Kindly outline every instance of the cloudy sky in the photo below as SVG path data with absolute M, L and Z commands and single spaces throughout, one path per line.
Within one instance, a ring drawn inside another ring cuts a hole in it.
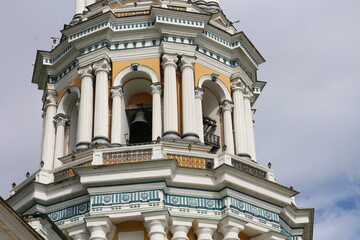
M 259 67 L 259 80 L 269 82 L 256 104 L 256 136 L 258 160 L 263 165 L 271 162 L 276 172 L 278 182 L 287 186 L 292 186 L 301 193 L 297 199 L 299 207 L 316 207 L 314 240 L 328 240 L 340 234 L 342 239 L 360 239 L 360 233 L 360 139 L 360 46 L 360 0 L 220 0 L 222 8 L 229 19 L 234 22 L 240 20 L 235 26 L 248 36 L 267 61 Z M 0 41 L 0 64 L 1 82 L 0 107 L 1 112 L 0 125 L 0 159 L 1 163 L 0 176 L 0 195 L 4 198 L 8 197 L 12 182 L 20 183 L 28 170 L 32 174 L 38 168 L 40 155 L 41 111 L 41 93 L 31 81 L 33 63 L 37 49 L 49 50 L 51 46 L 51 36 L 60 37 L 59 30 L 72 19 L 74 0 L 44 0 L 28 1 L 22 0 L 16 1 L 0 1 L 2 29 Z

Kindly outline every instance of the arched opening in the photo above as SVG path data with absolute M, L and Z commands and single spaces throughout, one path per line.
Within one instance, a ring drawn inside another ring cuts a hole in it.
M 123 86 L 125 106 L 126 115 L 127 121 L 128 136 L 126 136 L 126 141 L 130 144 L 137 144 L 142 143 L 151 142 L 152 138 L 152 102 L 151 89 L 150 87 L 151 81 L 146 78 L 139 76 L 135 77 L 126 81 Z M 127 76 L 128 78 L 131 76 Z
M 225 85 L 218 79 L 214 81 L 210 75 L 205 75 L 199 80 L 199 85 L 204 91 L 202 102 L 203 126 L 204 139 L 204 143 L 213 147 L 212 150 L 213 153 L 217 153 L 219 151 L 223 151 L 222 146 L 224 146 L 223 120 L 221 111 L 220 107 L 220 103 L 225 100 L 231 100 L 230 94 Z
M 120 106 L 122 109 L 113 116 L 112 130 L 117 136 L 112 139 L 112 143 L 129 144 L 137 144 L 150 142 L 154 139 L 154 135 L 161 135 L 161 99 L 157 97 L 160 95 L 157 93 L 156 101 L 153 100 L 153 94 L 154 86 L 151 84 L 159 84 L 157 74 L 149 67 L 142 65 L 136 65 L 135 69 L 133 65 L 122 70 L 116 77 L 113 84 L 114 88 L 122 88 L 122 95 L 121 99 L 113 100 L 113 107 Z M 153 113 L 153 104 L 160 107 L 156 107 L 155 116 Z M 156 120 L 160 119 L 158 124 L 154 126 L 154 116 Z M 120 119 L 121 123 L 117 122 L 116 119 Z

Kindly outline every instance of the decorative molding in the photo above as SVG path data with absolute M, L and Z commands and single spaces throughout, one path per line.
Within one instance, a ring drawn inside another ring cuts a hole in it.
M 116 97 L 118 96 L 122 98 L 124 93 L 123 90 L 122 86 L 115 86 L 117 87 L 112 87 L 110 90 L 112 94 L 112 98 Z
M 82 77 L 86 77 L 87 76 L 93 78 L 94 78 L 93 73 L 93 67 L 90 65 L 88 65 L 84 67 L 80 67 L 78 70 L 78 74 Z
M 64 56 L 72 49 L 72 45 L 68 45 L 65 49 L 58 54 L 58 55 L 51 59 L 52 58 L 44 58 L 43 60 L 43 64 L 46 65 L 52 65 L 54 64 Z
M 198 98 L 202 100 L 203 98 L 204 93 L 204 89 L 203 88 L 195 87 L 194 92 L 195 90 L 195 98 Z
M 164 54 L 162 57 L 162 67 L 165 68 L 166 66 L 170 64 L 171 65 L 175 66 L 177 69 L 178 56 L 174 54 Z
M 157 83 L 152 83 L 150 86 L 152 90 L 152 95 L 157 94 L 161 94 L 162 88 L 162 86 L 160 82 L 155 82 Z
M 50 212 L 47 214 L 52 221 L 56 223 L 59 221 L 75 217 L 79 217 L 86 214 L 90 211 L 90 202 L 88 201 L 76 205 L 65 208 L 51 212 Z M 77 221 L 81 219 L 77 218 L 74 218 L 76 219 L 72 221 Z
M 47 83 L 55 83 L 57 82 L 64 77 L 77 66 L 78 66 L 78 62 L 76 60 L 73 62 L 64 69 L 61 71 L 60 72 L 58 75 L 54 76 L 49 76 L 47 81 L 49 82 Z
M 160 201 L 161 196 L 163 191 L 159 190 L 150 190 L 148 191 L 129 192 L 117 193 L 104 194 L 92 195 L 91 198 L 91 206 L 93 207 L 104 206 L 113 205 L 124 204 L 137 203 L 155 201 Z
M 230 111 L 231 112 L 233 108 L 234 105 L 232 101 L 225 100 L 220 103 L 220 107 L 223 112 L 228 111 Z
M 204 27 L 204 23 L 203 22 L 190 20 L 174 18 L 173 17 L 157 16 L 156 18 L 156 22 L 163 23 L 168 23 L 178 25 L 189 26 L 193 27 L 202 28 Z
M 99 71 L 104 71 L 108 73 L 111 71 L 111 67 L 110 63 L 108 59 L 103 59 L 97 62 L 93 63 L 93 68 L 95 72 L 95 74 Z
M 196 59 L 195 57 L 191 57 L 183 55 L 182 57 L 181 55 L 180 63 L 181 61 L 180 65 L 180 69 L 182 72 L 184 68 L 194 68 L 194 64 L 196 63 Z

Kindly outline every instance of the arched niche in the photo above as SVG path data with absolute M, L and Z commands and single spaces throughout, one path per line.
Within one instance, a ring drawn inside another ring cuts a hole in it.
M 205 75 L 200 78 L 199 82 L 198 87 L 204 90 L 202 101 L 203 127 L 204 133 L 204 139 L 205 143 L 213 146 L 213 152 L 221 151 L 221 146 L 225 145 L 224 144 L 223 133 L 223 122 L 222 115 L 220 109 L 220 103 L 224 101 L 232 101 L 232 99 L 229 91 L 225 84 L 220 80 L 222 79 L 215 78 L 211 75 Z
M 64 156 L 70 153 L 74 150 L 76 146 L 77 136 L 78 116 L 79 110 L 78 106 L 78 102 L 80 98 L 80 88 L 76 86 L 72 86 L 67 88 L 65 93 L 61 99 L 58 106 L 57 114 L 62 114 L 67 115 L 69 119 L 68 126 L 65 131 Z

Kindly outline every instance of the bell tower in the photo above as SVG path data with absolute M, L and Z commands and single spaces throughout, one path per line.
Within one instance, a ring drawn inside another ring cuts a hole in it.
M 32 81 L 43 93 L 43 132 L 39 171 L 13 189 L 13 195 L 7 202 L 21 215 L 44 213 L 71 239 L 156 240 L 213 240 L 256 240 L 265 239 L 312 240 L 313 209 L 299 209 L 295 203 L 296 190 L 275 183 L 275 174 L 270 165 L 264 166 L 257 162 L 253 122 L 254 106 L 266 83 L 257 79 L 257 71 L 265 60 L 243 32 L 238 32 L 224 14 L 218 0 L 99 0 L 75 0 L 75 17 L 61 30 L 62 36 L 59 44 L 50 51 L 38 51 Z

